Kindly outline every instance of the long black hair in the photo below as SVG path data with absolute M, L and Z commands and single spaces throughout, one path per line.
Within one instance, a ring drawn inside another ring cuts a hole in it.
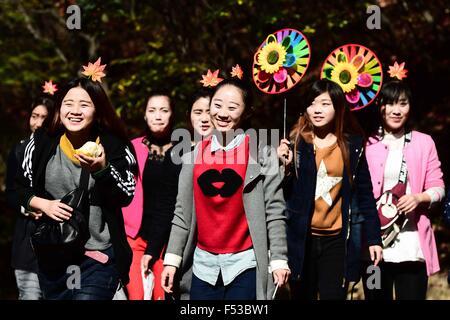
M 98 130 L 99 133 L 105 131 L 115 135 L 125 141 L 128 140 L 124 125 L 123 123 L 116 113 L 106 93 L 100 83 L 84 77 L 78 77 L 71 80 L 61 89 L 57 91 L 55 105 L 56 107 L 54 116 L 49 130 L 50 134 L 61 134 L 65 129 L 60 119 L 60 109 L 64 98 L 70 89 L 77 87 L 80 87 L 86 91 L 90 97 L 95 107 L 95 113 L 94 130 Z
M 350 158 L 348 144 L 350 135 L 359 135 L 363 136 L 363 132 L 356 120 L 351 113 L 343 91 L 339 85 L 334 82 L 327 79 L 320 79 L 313 83 L 308 92 L 305 104 L 306 108 L 310 106 L 316 97 L 324 93 L 328 93 L 331 99 L 335 113 L 334 119 L 332 120 L 333 124 L 332 133 L 336 136 L 338 145 L 341 150 L 347 175 L 352 180 L 350 173 Z M 294 157 L 296 157 L 298 145 L 302 139 L 308 143 L 313 143 L 314 133 L 314 127 L 306 111 L 304 114 L 300 116 L 290 133 L 290 138 L 294 145 Z
M 46 95 L 44 96 L 39 96 L 33 100 L 29 110 L 29 117 L 31 117 L 32 113 L 36 107 L 41 105 L 45 107 L 47 110 L 47 116 L 44 121 L 42 125 L 43 128 L 47 128 L 50 125 L 54 115 L 54 100 L 50 97 Z

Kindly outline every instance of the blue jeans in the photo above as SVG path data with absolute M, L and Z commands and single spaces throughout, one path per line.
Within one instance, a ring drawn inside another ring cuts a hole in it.
M 38 275 L 35 273 L 30 271 L 15 269 L 14 271 L 18 290 L 19 294 L 18 300 L 38 300 L 42 299 L 42 293 L 39 284 Z
M 193 274 L 192 275 L 192 281 L 190 293 L 190 299 L 193 300 L 256 300 L 256 268 L 251 268 L 238 275 L 231 283 L 225 286 L 223 283 L 221 274 L 219 274 L 217 282 L 214 286 L 200 279 Z
M 86 256 L 79 267 L 79 274 L 76 265 L 74 269 L 67 269 L 68 273 L 58 273 L 46 274 L 42 272 L 39 273 L 39 279 L 45 299 L 54 300 L 112 300 L 117 289 L 119 281 L 119 275 L 115 263 L 114 255 L 112 247 L 101 252 L 108 254 L 109 260 L 104 264 Z

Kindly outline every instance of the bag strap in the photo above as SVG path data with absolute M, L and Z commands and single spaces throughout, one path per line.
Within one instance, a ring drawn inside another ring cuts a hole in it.
M 406 162 L 404 154 L 402 156 L 402 162 L 399 175 L 399 182 L 402 183 L 406 183 L 407 177 L 407 169 Z M 404 146 L 410 142 L 412 134 L 410 130 L 409 132 L 405 134 Z
M 82 167 L 79 182 L 79 188 L 86 191 L 88 190 L 88 185 L 90 176 L 90 172 L 86 169 Z

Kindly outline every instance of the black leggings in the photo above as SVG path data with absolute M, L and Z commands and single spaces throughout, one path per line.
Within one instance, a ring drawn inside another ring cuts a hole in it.
M 304 264 L 302 274 L 300 281 L 294 281 L 290 282 L 291 294 L 291 299 L 308 300 L 317 300 L 319 294 L 320 300 L 345 300 L 345 288 L 343 287 L 344 273 L 344 241 L 341 235 L 337 236 L 310 236 L 306 243 Z
M 363 271 L 363 283 L 365 298 L 367 300 L 393 300 L 394 287 L 396 300 L 425 300 L 427 291 L 428 279 L 426 270 L 426 266 L 424 262 L 409 262 L 395 263 L 383 262 L 380 264 L 381 278 L 381 289 L 368 289 L 367 284 L 367 279 L 370 275 Z

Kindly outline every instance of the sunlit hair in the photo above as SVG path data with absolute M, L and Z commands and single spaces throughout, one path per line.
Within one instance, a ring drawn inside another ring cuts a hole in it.
M 351 180 L 349 160 L 348 141 L 350 135 L 355 134 L 362 135 L 362 131 L 358 124 L 350 112 L 344 93 L 339 85 L 327 79 L 321 79 L 313 83 L 308 93 L 305 103 L 305 109 L 310 106 L 316 97 L 324 93 L 328 93 L 331 99 L 335 113 L 332 124 L 332 132 L 337 138 L 338 145 L 341 150 L 344 161 L 346 172 Z M 314 127 L 306 111 L 303 115 L 301 115 L 291 131 L 289 136 L 294 145 L 294 157 L 296 161 L 298 147 L 301 139 L 308 143 L 313 143 L 314 133 Z
M 66 85 L 56 92 L 55 113 L 49 130 L 51 134 L 56 134 L 64 132 L 65 130 L 60 118 L 60 111 L 64 97 L 65 97 L 69 90 L 73 88 L 79 87 L 85 90 L 91 99 L 95 108 L 94 121 L 94 126 L 92 129 L 99 132 L 107 131 L 126 141 L 128 140 L 124 126 L 122 122 L 116 113 L 106 93 L 100 83 L 91 80 L 84 77 L 80 77 L 72 80 Z

